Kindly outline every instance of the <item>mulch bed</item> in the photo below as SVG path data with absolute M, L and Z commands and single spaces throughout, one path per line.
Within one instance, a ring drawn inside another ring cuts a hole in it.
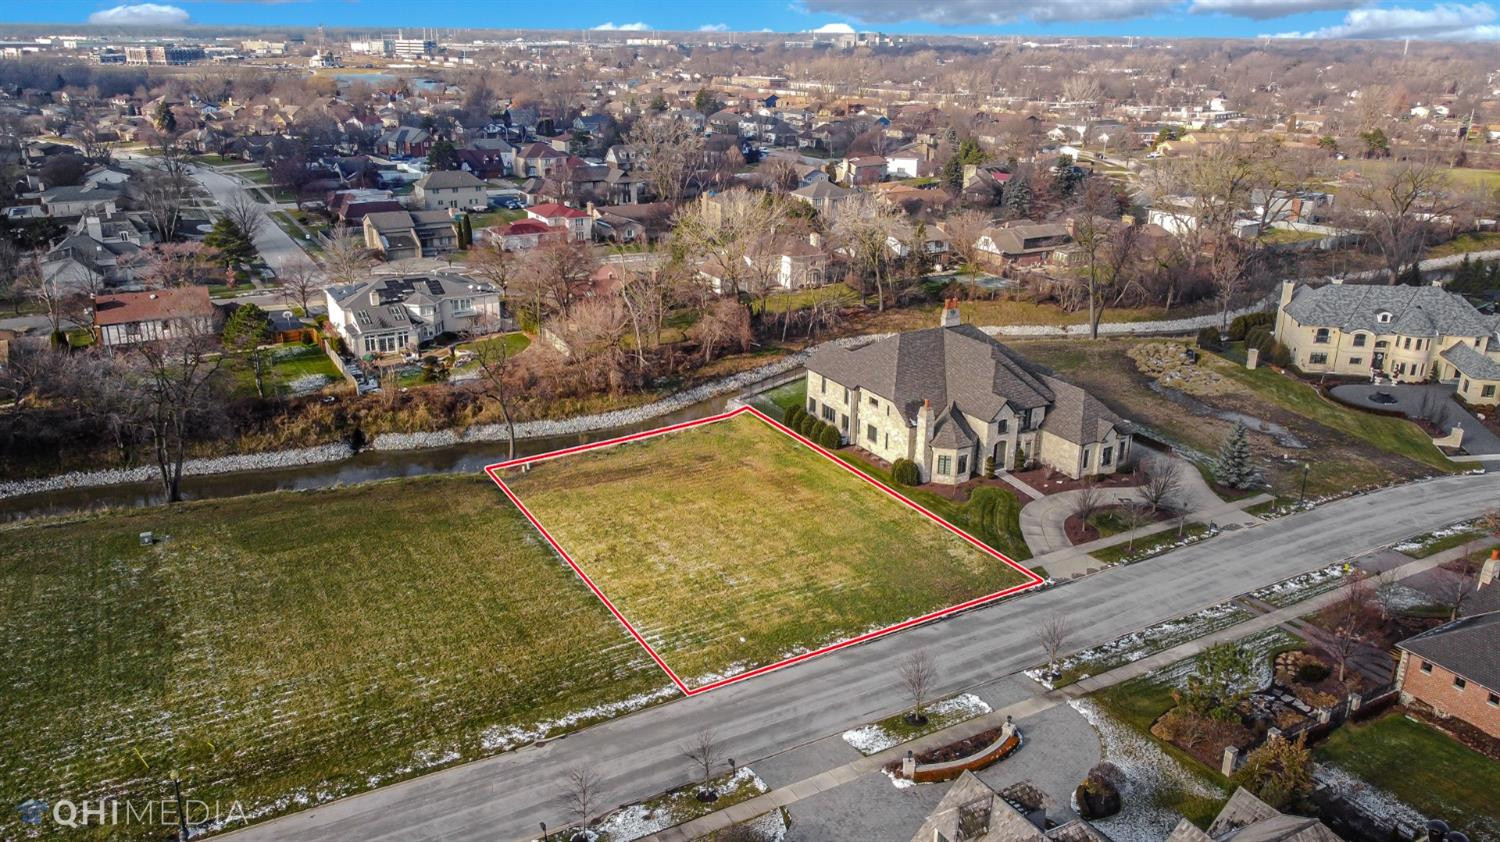
M 1086 523 L 1077 515 L 1071 515 L 1065 520 L 1064 529 L 1070 544 L 1075 546 L 1099 539 L 1101 536 L 1095 527 Z M 1154 513 L 1143 526 L 1170 520 L 1176 516 L 1163 508 Z M 1101 512 L 1118 507 L 1110 506 L 1101 507 Z
M 1030 470 L 1019 472 L 1012 472 L 1012 476 L 1045 494 L 1050 494 L 1079 489 L 1087 483 L 1083 480 L 1070 478 L 1049 468 L 1035 468 Z M 1093 485 L 1100 488 L 1110 488 L 1132 486 L 1140 484 L 1140 478 L 1131 472 L 1106 475 L 1101 478 L 1094 478 Z

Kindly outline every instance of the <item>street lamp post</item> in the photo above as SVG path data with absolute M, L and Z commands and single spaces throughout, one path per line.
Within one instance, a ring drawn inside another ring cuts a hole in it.
M 186 842 L 189 838 L 189 830 L 181 788 L 181 781 L 174 769 L 171 774 L 179 822 L 179 837 L 182 842 Z
M 1300 490 L 1299 495 L 1299 508 L 1304 504 L 1305 498 L 1306 487 L 1310 466 L 1310 462 L 1303 462 L 1302 465 L 1303 470 Z
M 548 829 L 546 823 L 543 821 L 539 823 L 543 836 L 543 842 L 548 842 L 549 838 L 548 833 Z

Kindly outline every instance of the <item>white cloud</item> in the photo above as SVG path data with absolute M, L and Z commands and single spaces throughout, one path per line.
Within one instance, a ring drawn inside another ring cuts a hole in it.
M 1181 4 L 1182 0 L 1051 0 L 1047 3 L 1035 3 L 1028 0 L 928 0 L 919 4 L 903 0 L 805 0 L 806 11 L 846 15 L 860 21 L 886 23 L 913 20 L 945 25 L 1002 24 L 1023 20 L 1038 22 L 1131 18 L 1156 13 Z
M 87 21 L 91 24 L 140 26 L 162 26 L 183 25 L 189 21 L 190 15 L 186 10 L 176 6 L 152 3 L 121 5 L 91 13 Z
M 1357 9 L 1349 12 L 1340 24 L 1311 31 L 1279 33 L 1276 37 L 1343 39 L 1382 39 L 1409 38 L 1439 40 L 1500 40 L 1500 25 L 1494 25 L 1500 17 L 1488 3 L 1480 2 L 1471 4 L 1440 3 L 1428 9 L 1392 8 Z
M 701 25 L 698 31 L 705 32 L 726 32 L 729 28 L 727 24 L 723 23 L 714 23 Z
M 621 24 L 617 25 L 612 22 L 605 22 L 592 28 L 597 31 L 647 31 L 652 30 L 650 26 L 643 22 L 634 22 Z
M 856 30 L 849 23 L 828 23 L 810 31 L 819 34 L 854 34 Z
M 1370 0 L 1193 0 L 1190 11 L 1194 13 L 1216 13 L 1262 20 L 1315 11 L 1346 10 L 1368 5 Z

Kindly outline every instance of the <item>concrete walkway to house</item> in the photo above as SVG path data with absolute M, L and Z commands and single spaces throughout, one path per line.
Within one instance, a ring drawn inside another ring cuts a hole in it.
M 1020 514 L 1020 526 L 1023 537 L 1034 557 L 1052 553 L 1072 547 L 1063 527 L 1073 513 L 1084 490 L 1079 489 L 1042 496 L 1034 489 L 1006 475 L 1002 475 L 1007 481 L 1037 498 L 1024 506 Z M 1219 515 L 1218 524 L 1246 526 L 1259 522 L 1257 518 L 1242 511 L 1243 505 L 1226 508 L 1224 502 L 1212 489 L 1199 471 L 1190 463 L 1178 457 L 1155 456 L 1177 465 L 1177 488 L 1172 495 L 1172 508 L 1186 510 L 1188 520 L 1209 523 L 1204 517 L 1210 514 Z M 1110 487 L 1098 489 L 1101 502 L 1108 506 L 1123 501 L 1139 501 L 1143 499 L 1139 487 Z M 1137 532 L 1137 536 L 1160 530 L 1160 524 Z

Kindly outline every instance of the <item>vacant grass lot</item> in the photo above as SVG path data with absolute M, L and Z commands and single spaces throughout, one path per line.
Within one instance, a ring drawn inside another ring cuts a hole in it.
M 1314 752 L 1319 762 L 1332 763 L 1399 798 L 1428 817 L 1445 819 L 1454 830 L 1463 831 L 1476 840 L 1500 840 L 1500 814 L 1495 810 L 1494 794 L 1500 791 L 1500 765 L 1423 723 L 1411 721 L 1397 712 L 1367 723 L 1342 725 Z
M 1405 420 L 1359 412 L 1322 399 L 1312 387 L 1266 369 L 1249 371 L 1215 355 L 1203 354 L 1202 364 L 1213 368 L 1240 387 L 1230 393 L 1197 398 L 1215 411 L 1236 412 L 1284 426 L 1308 447 L 1304 449 L 1289 448 L 1251 427 L 1249 440 L 1277 495 L 1295 500 L 1301 492 L 1302 461 L 1310 463 L 1306 495 L 1314 497 L 1455 470 L 1417 426 Z M 1123 417 L 1145 426 L 1150 434 L 1187 450 L 1186 455 L 1203 465 L 1213 456 L 1235 427 L 1233 421 L 1216 415 L 1199 415 L 1187 410 L 1148 388 L 1150 379 L 1139 371 L 1127 351 L 1142 340 L 1119 339 L 1094 341 L 1033 341 L 1012 343 L 1020 352 L 1092 392 Z
M 866 482 L 753 417 L 744 415 L 722 422 L 534 465 L 531 472 L 506 479 L 518 496 L 686 682 L 758 665 L 1022 583 L 1022 575 L 899 503 Z
M 484 476 L 403 480 L 322 492 L 281 493 L 0 528 L 0 688 L 0 797 L 12 806 L 27 798 L 165 797 L 169 770 L 179 770 L 187 798 L 239 800 L 251 814 L 282 812 L 530 741 L 549 722 L 562 731 L 619 711 L 599 708 L 668 686 L 660 671 Z M 22 836 L 15 810 L 0 810 L 0 839 Z M 165 537 L 155 546 L 140 547 L 136 536 L 147 529 Z

